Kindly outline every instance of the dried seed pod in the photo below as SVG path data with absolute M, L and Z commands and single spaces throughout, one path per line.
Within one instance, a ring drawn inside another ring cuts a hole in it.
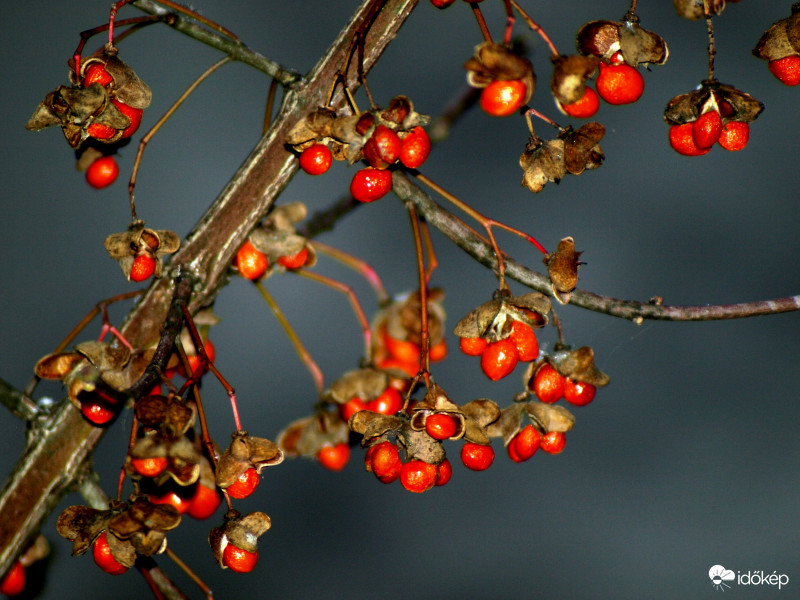
M 319 107 L 295 124 L 289 132 L 285 142 L 299 152 L 315 143 L 330 137 L 333 124 L 336 118 L 336 114 L 334 110 L 326 107 Z
M 609 383 L 609 376 L 597 368 L 594 362 L 594 353 L 591 347 L 585 346 L 573 350 L 566 348 L 558 350 L 549 359 L 550 364 L 563 375 L 574 381 L 586 383 L 599 387 L 603 387 Z
M 523 416 L 525 412 L 526 404 L 522 402 L 515 402 L 501 410 L 501 415 L 499 419 L 487 427 L 487 433 L 491 438 L 498 437 L 502 438 L 505 447 L 522 428 Z
M 788 56 L 800 56 L 800 3 L 793 3 L 791 10 L 791 16 L 773 23 L 762 36 L 753 50 L 753 54 L 757 57 L 769 61 L 779 60 Z
M 59 86 L 56 90 L 50 92 L 38 106 L 26 124 L 26 130 L 37 131 L 57 124 L 61 127 L 67 141 L 72 148 L 78 148 L 89 136 L 87 129 L 93 122 L 111 127 L 118 132 L 112 137 L 101 141 L 105 143 L 113 143 L 121 138 L 123 130 L 130 124 L 130 120 L 117 109 L 110 101 L 107 90 L 97 83 L 86 88 Z
M 162 485 L 170 479 L 182 487 L 191 485 L 197 481 L 200 473 L 200 463 L 202 459 L 202 455 L 191 441 L 183 435 L 174 438 L 169 436 L 157 433 L 152 433 L 139 439 L 126 457 L 125 469 L 132 477 L 138 477 L 138 474 L 132 463 L 132 459 L 159 458 L 165 458 L 167 461 L 165 471 L 153 479 L 154 483 L 158 486 Z
M 351 399 L 356 397 L 366 401 L 372 400 L 380 396 L 389 385 L 390 377 L 385 371 L 369 368 L 364 368 L 347 372 L 331 384 L 327 390 L 322 394 L 322 400 L 342 405 L 347 403 Z
M 573 428 L 575 421 L 574 415 L 566 408 L 560 405 L 543 403 L 537 400 L 532 400 L 526 404 L 525 409 L 528 416 L 543 433 L 552 432 L 568 432 Z
M 357 412 L 351 416 L 348 424 L 351 431 L 363 435 L 362 445 L 366 446 L 371 444 L 374 440 L 392 435 L 397 435 L 407 424 L 405 420 L 397 416 L 380 414 L 369 410 L 363 410 Z
M 578 279 L 577 271 L 581 263 L 579 259 L 582 252 L 576 252 L 573 237 L 565 237 L 560 241 L 556 251 L 545 255 L 543 261 L 547 266 L 554 296 L 559 303 L 564 304 L 569 302 L 571 292 L 575 289 Z
M 603 20 L 592 21 L 583 25 L 577 33 L 577 47 L 580 54 L 597 56 L 607 61 L 617 51 L 621 52 L 623 58 L 628 65 L 635 67 L 641 64 L 664 64 L 668 58 L 669 52 L 666 42 L 658 35 L 641 27 L 636 16 L 628 13 L 622 21 L 618 22 Z
M 146 254 L 155 259 L 154 277 L 161 277 L 163 268 L 163 255 L 176 252 L 180 246 L 180 239 L 174 232 L 167 230 L 154 230 L 146 228 L 144 221 L 136 220 L 131 223 L 126 232 L 112 234 L 107 237 L 104 243 L 106 250 L 111 258 L 118 261 L 123 272 L 129 281 L 135 257 L 141 254 Z
M 499 80 L 507 81 L 518 80 L 522 81 L 526 87 L 526 94 L 522 104 L 527 104 L 535 90 L 535 76 L 531 62 L 527 59 L 516 54 L 506 46 L 489 42 L 485 42 L 475 47 L 474 57 L 468 60 L 464 66 L 467 71 L 467 81 L 472 87 L 484 88 L 494 81 Z
M 154 504 L 142 497 L 138 497 L 125 510 L 114 515 L 108 520 L 108 531 L 121 541 L 129 541 L 137 554 L 147 556 L 163 552 L 166 548 L 166 533 L 180 525 L 181 516 L 175 508 L 170 505 L 160 504 Z M 113 540 L 108 535 L 110 548 L 114 554 Z
M 551 81 L 551 90 L 556 100 L 562 104 L 571 104 L 581 99 L 585 93 L 585 82 L 597 70 L 600 60 L 595 56 L 568 55 L 551 57 L 554 66 Z
M 414 405 L 410 421 L 411 428 L 417 431 L 423 431 L 426 427 L 426 421 L 428 417 L 434 414 L 446 414 L 455 422 L 456 426 L 455 433 L 448 439 L 457 440 L 464 436 L 466 425 L 464 414 L 460 407 L 451 401 L 444 391 L 439 385 L 434 383 L 428 389 L 425 397 Z
M 674 6 L 678 15 L 689 20 L 696 21 L 704 18 L 705 14 L 704 4 L 703 0 L 673 0 Z M 708 9 L 710 13 L 716 14 L 718 17 L 722 13 L 726 6 L 726 0 L 707 0 Z
M 222 568 L 228 568 L 223 561 L 223 553 L 229 543 L 252 554 L 258 552 L 257 539 L 271 528 L 271 518 L 263 512 L 253 512 L 243 516 L 237 511 L 231 510 L 225 515 L 223 525 L 212 529 L 208 539 L 215 559 Z
M 602 124 L 595 122 L 590 122 L 573 131 L 570 127 L 558 136 L 564 140 L 564 148 L 563 155 L 565 168 L 570 174 L 579 175 L 585 170 L 599 168 L 604 160 L 604 155 L 599 143 L 605 133 L 605 129 Z
M 730 85 L 722 84 L 715 80 L 706 80 L 696 89 L 691 92 L 679 95 L 670 100 L 664 111 L 664 120 L 672 126 L 695 121 L 702 113 L 704 108 L 708 102 L 713 102 L 723 117 L 723 123 L 734 121 L 751 122 L 755 120 L 764 109 L 764 105 L 749 94 L 745 93 Z M 724 112 L 720 109 L 723 105 L 727 108 Z
M 142 109 L 149 107 L 152 100 L 152 92 L 148 85 L 140 79 L 136 72 L 119 58 L 116 50 L 107 46 L 102 55 L 87 58 L 82 60 L 80 68 L 80 79 L 76 78 L 73 58 L 68 61 L 70 68 L 70 79 L 74 86 L 82 85 L 86 73 L 89 67 L 94 64 L 102 64 L 112 80 L 108 87 L 111 96 L 133 108 Z
M 497 298 L 485 303 L 474 309 L 459 321 L 454 330 L 455 335 L 465 338 L 472 338 L 481 337 L 490 342 L 505 338 L 510 334 L 513 321 L 520 321 L 534 328 L 540 328 L 547 324 L 548 320 L 547 315 L 551 308 L 549 299 L 536 291 L 519 296 L 510 296 L 499 294 Z
M 338 413 L 321 410 L 310 416 L 299 419 L 291 423 L 277 435 L 277 442 L 283 453 L 292 456 L 314 456 L 323 447 L 348 442 L 349 432 L 347 424 L 343 422 Z
M 433 439 L 424 431 L 417 431 L 412 429 L 406 425 L 397 432 L 397 441 L 398 445 L 403 447 L 409 460 L 414 459 L 421 460 L 430 464 L 439 465 L 446 457 L 446 453 L 441 442 Z
M 567 173 L 564 157 L 564 140 L 559 138 L 545 141 L 537 137 L 530 140 L 520 158 L 520 165 L 524 172 L 521 184 L 536 194 L 541 191 L 549 180 L 557 184 Z
M 486 445 L 490 443 L 490 438 L 488 432 L 488 428 L 501 418 L 501 411 L 498 405 L 494 401 L 487 399 L 476 399 L 462 406 L 462 410 L 466 419 L 466 430 L 464 436 L 465 441 Z
M 230 486 L 243 473 L 252 467 L 259 473 L 266 467 L 278 465 L 284 460 L 284 453 L 276 444 L 265 438 L 252 437 L 245 431 L 240 431 L 232 434 L 232 442 L 226 450 L 220 457 L 217 468 L 216 480 L 219 487 L 224 489 Z

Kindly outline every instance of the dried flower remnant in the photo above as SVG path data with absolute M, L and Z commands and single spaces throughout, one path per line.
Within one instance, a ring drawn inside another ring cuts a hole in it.
M 669 51 L 666 43 L 662 37 L 641 27 L 635 14 L 628 13 L 623 20 L 618 22 L 603 20 L 592 21 L 583 25 L 577 33 L 577 49 L 584 56 L 596 56 L 608 62 L 616 52 L 620 52 L 625 63 L 632 67 L 654 64 L 659 65 L 664 64 L 668 59 Z
M 146 228 L 144 221 L 136 220 L 131 223 L 125 232 L 109 235 L 104 242 L 106 250 L 111 258 L 118 261 L 123 272 L 129 281 L 131 277 L 131 272 L 137 257 L 146 256 L 154 259 L 154 277 L 161 277 L 163 269 L 163 255 L 176 252 L 180 246 L 180 238 L 174 232 L 167 230 L 154 230 Z

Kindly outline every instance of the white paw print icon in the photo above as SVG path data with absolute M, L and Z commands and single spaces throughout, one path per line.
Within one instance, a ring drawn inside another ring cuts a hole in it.
M 725 591 L 724 588 L 730 588 L 731 586 L 724 582 L 735 580 L 735 575 L 733 571 L 726 569 L 721 565 L 713 565 L 709 571 L 709 577 L 711 580 L 714 587 L 719 590 Z

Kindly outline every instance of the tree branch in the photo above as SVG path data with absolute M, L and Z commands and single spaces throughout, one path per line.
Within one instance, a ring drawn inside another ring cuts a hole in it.
M 653 302 L 642 302 L 612 298 L 577 289 L 571 293 L 570 304 L 597 312 L 638 322 L 644 319 L 675 321 L 702 321 L 741 318 L 800 310 L 800 295 L 775 299 L 724 305 L 671 306 Z M 393 174 L 393 190 L 405 203 L 411 203 L 428 222 L 480 263 L 497 272 L 497 260 L 491 246 L 483 239 L 479 237 L 454 215 L 441 207 L 412 181 L 406 173 L 398 171 Z M 549 277 L 525 266 L 510 258 L 503 257 L 506 264 L 506 276 L 534 290 L 552 296 L 552 291 Z

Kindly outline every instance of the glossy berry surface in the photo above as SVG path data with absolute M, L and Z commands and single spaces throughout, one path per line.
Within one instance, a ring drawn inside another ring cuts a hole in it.
M 576 381 L 566 377 L 564 387 L 564 399 L 568 402 L 576 406 L 584 406 L 588 404 L 594 399 L 596 392 L 596 387 L 588 383 Z
M 416 493 L 421 493 L 426 491 L 435 485 L 438 473 L 436 465 L 430 464 L 424 461 L 415 459 L 407 462 L 402 467 L 400 477 L 401 484 L 407 490 Z
M 86 171 L 85 176 L 87 183 L 96 189 L 103 189 L 113 184 L 116 180 L 119 174 L 119 167 L 114 157 L 110 155 L 106 156 L 102 156 L 93 161 Z
M 366 403 L 358 397 L 354 397 L 344 404 L 339 405 L 339 412 L 343 421 L 348 421 L 353 414 L 367 409 Z
M 256 469 L 251 467 L 244 471 L 231 485 L 226 488 L 227 493 L 232 497 L 238 499 L 242 499 L 251 495 L 259 485 L 260 481 L 260 477 Z
M 306 264 L 308 257 L 308 249 L 304 246 L 300 251 L 293 255 L 289 256 L 280 256 L 277 261 L 280 265 L 289 270 L 298 269 Z
M 707 149 L 714 145 L 718 140 L 722 131 L 722 119 L 719 113 L 713 109 L 699 116 L 697 120 L 692 123 L 692 136 L 696 147 L 700 149 Z
M 520 321 L 513 321 L 510 338 L 514 343 L 516 348 L 519 360 L 525 362 L 532 361 L 539 357 L 539 345 L 534 330 L 528 325 Z
M 599 108 L 599 97 L 597 93 L 594 89 L 587 85 L 583 96 L 578 100 L 570 104 L 564 104 L 558 103 L 558 105 L 563 112 L 569 116 L 576 118 L 580 118 L 584 119 L 589 118 L 595 115 Z
M 513 371 L 517 364 L 519 359 L 514 341 L 510 337 L 488 344 L 481 356 L 481 367 L 485 375 L 494 382 L 508 375 Z
M 188 514 L 195 519 L 202 520 L 210 518 L 214 514 L 221 504 L 222 498 L 216 487 L 212 488 L 206 486 L 198 482 L 196 485 L 195 491 L 189 501 Z
M 469 356 L 480 356 L 488 345 L 488 342 L 484 339 L 480 337 L 472 338 L 467 338 L 461 337 L 459 343 L 459 347 L 463 353 Z
M 463 464 L 471 470 L 480 471 L 488 469 L 494 461 L 495 454 L 493 449 L 490 445 L 478 444 L 470 442 L 463 443 L 461 451 L 461 459 Z
M 129 276 L 131 281 L 140 282 L 144 281 L 154 274 L 156 261 L 154 257 L 148 254 L 139 254 L 134 259 Z
M 642 95 L 644 88 L 644 79 L 638 70 L 626 64 L 607 65 L 601 62 L 600 71 L 596 83 L 598 95 L 609 104 L 616 105 L 622 105 L 636 102 Z
M 153 494 L 149 496 L 151 503 L 169 505 L 176 509 L 179 514 L 184 514 L 189 511 L 190 499 L 182 495 L 183 491 L 182 489 L 180 494 L 176 489 L 169 489 L 169 485 L 167 490 L 160 494 Z
M 391 129 L 383 125 L 378 125 L 370 137 L 365 144 L 363 150 L 364 157 L 371 166 L 378 169 L 384 169 L 395 162 L 399 158 L 402 144 L 397 134 Z
M 163 473 L 167 466 L 167 457 L 152 457 L 150 458 L 135 458 L 131 459 L 131 465 L 136 473 L 144 477 L 155 477 Z
M 104 65 L 98 62 L 94 62 L 88 66 L 84 72 L 83 87 L 88 87 L 94 83 L 98 83 L 104 87 L 108 85 L 113 81 L 113 77 L 109 74 Z
M 719 145 L 726 150 L 731 151 L 739 151 L 745 148 L 749 140 L 749 136 L 750 128 L 748 122 L 731 121 L 724 125 L 719 140 Z
M 417 168 L 425 163 L 430 154 L 431 148 L 431 141 L 427 133 L 421 126 L 417 126 L 410 132 L 406 136 L 402 141 L 399 159 L 402 164 L 409 168 Z
M 532 425 L 528 424 L 517 433 L 512 439 L 509 444 L 509 456 L 512 452 L 512 447 L 514 455 L 512 459 L 516 456 L 515 462 L 522 462 L 530 459 L 536 452 L 539 449 L 542 437 L 541 433 Z
M 111 553 L 107 538 L 107 534 L 104 530 L 96 539 L 93 544 L 92 552 L 95 563 L 104 571 L 112 575 L 119 575 L 125 573 L 129 568 L 121 564 L 115 559 Z
M 449 482 L 452 477 L 453 470 L 452 465 L 449 460 L 445 458 L 437 467 L 437 475 L 435 483 L 435 486 L 441 486 L 445 485 Z
M 676 125 L 672 125 L 669 130 L 669 142 L 671 147 L 680 154 L 687 156 L 698 156 L 706 154 L 710 151 L 710 148 L 702 149 L 698 148 L 694 140 L 693 129 L 693 122 Z
M 420 349 L 418 345 L 408 340 L 402 340 L 392 337 L 384 328 L 382 331 L 382 342 L 388 354 L 397 359 L 405 362 L 418 363 L 420 358 Z
M 367 455 L 368 461 L 368 469 L 374 474 L 377 479 L 383 483 L 388 484 L 393 482 L 399 478 L 402 470 L 403 464 L 400 458 L 398 449 L 395 445 L 388 441 L 384 441 L 370 448 Z
M 258 559 L 258 553 L 251 553 L 232 544 L 229 542 L 223 551 L 222 558 L 223 564 L 235 572 L 242 573 L 251 572 L 256 566 Z
M 444 440 L 450 438 L 455 434 L 457 427 L 455 420 L 449 415 L 442 413 L 435 413 L 428 416 L 425 421 L 425 428 L 427 433 L 433 438 L 439 440 Z
M 773 75 L 785 85 L 790 86 L 795 86 L 800 84 L 800 56 L 795 55 L 791 55 L 780 59 L 768 62 L 768 68 Z
M 544 451 L 551 454 L 557 454 L 563 451 L 566 441 L 565 433 L 561 432 L 547 432 L 542 438 L 540 444 L 540 448 Z
M 255 247 L 250 240 L 246 240 L 237 253 L 235 259 L 235 263 L 240 275 L 246 279 L 253 281 L 259 279 L 265 272 L 268 267 L 268 259 L 266 255 Z
M 332 471 L 341 471 L 345 467 L 349 460 L 350 454 L 350 449 L 347 443 L 339 443 L 341 444 L 325 446 L 317 452 L 317 458 L 324 467 Z
M 378 200 L 388 194 L 392 187 L 392 175 L 390 171 L 386 170 L 381 170 L 370 167 L 367 167 L 356 172 L 351 180 L 350 189 L 351 195 L 358 201 L 366 203 L 372 202 Z
M 329 170 L 333 161 L 331 152 L 326 145 L 317 143 L 310 146 L 302 151 L 299 158 L 300 168 L 309 175 L 317 176 L 323 174 Z
M 431 4 L 435 7 L 441 9 L 447 8 L 448 7 L 456 1 L 454 0 L 431 0 Z
M 99 140 L 104 140 L 113 138 L 117 134 L 117 130 L 110 126 L 100 123 L 91 123 L 86 130 L 89 136 Z
M 86 419 L 95 425 L 102 425 L 107 423 L 112 420 L 116 413 L 110 408 L 101 404 L 92 402 L 81 402 L 81 412 Z
M 398 390 L 392 387 L 387 387 L 378 397 L 373 400 L 366 403 L 367 409 L 381 414 L 389 415 L 393 415 L 403 408 L 403 400 L 402 396 Z
M 537 371 L 533 379 L 532 385 L 532 389 L 540 401 L 547 403 L 554 403 L 563 397 L 565 380 L 564 376 L 559 373 L 555 368 L 548 363 L 544 363 Z
M 112 103 L 130 120 L 129 126 L 124 129 L 122 133 L 122 139 L 127 138 L 133 135 L 138 129 L 141 123 L 143 113 L 143 109 L 130 107 L 129 105 L 123 103 L 116 99 L 111 99 Z
M 26 580 L 24 567 L 18 559 L 14 563 L 0 582 L 0 593 L 8 597 L 12 597 L 21 594 L 25 587 Z
M 527 90 L 526 84 L 520 80 L 494 80 L 482 90 L 479 103 L 482 109 L 487 113 L 491 115 L 501 117 L 511 115 L 520 109 L 524 103 Z

